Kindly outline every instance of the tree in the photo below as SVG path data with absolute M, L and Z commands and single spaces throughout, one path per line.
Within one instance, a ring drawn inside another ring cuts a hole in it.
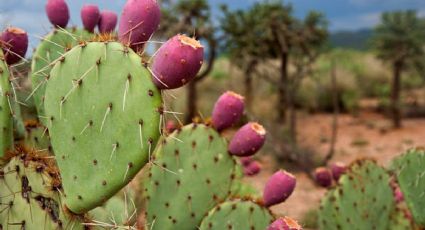
M 178 33 L 183 33 L 194 36 L 196 39 L 205 41 L 207 45 L 205 48 L 208 57 L 203 68 L 194 80 L 189 83 L 187 97 L 187 108 L 186 121 L 189 122 L 196 116 L 197 110 L 197 101 L 198 97 L 196 85 L 207 76 L 213 68 L 217 50 L 217 42 L 215 36 L 215 29 L 211 20 L 211 11 L 207 0 L 181 0 L 173 1 L 167 0 L 162 2 L 162 11 L 161 26 L 157 33 L 157 36 L 166 37 L 168 38 Z
M 224 35 L 222 39 L 223 43 L 223 48 L 228 54 L 233 63 L 244 71 L 244 89 L 245 103 L 247 108 L 250 109 L 252 104 L 252 97 L 253 93 L 252 80 L 255 70 L 259 63 L 264 57 L 261 56 L 267 51 L 267 46 L 259 45 L 256 42 L 258 32 L 255 25 L 259 24 L 258 18 L 249 11 L 238 10 L 231 12 L 226 6 L 222 6 L 222 11 L 224 15 L 221 19 L 221 30 L 223 31 Z
M 408 69 L 415 69 L 423 72 L 425 65 L 425 55 L 424 51 L 425 39 L 425 21 L 419 18 L 418 17 L 416 12 L 411 10 L 406 11 L 384 12 L 381 17 L 381 24 L 376 27 L 372 42 L 373 46 L 377 53 L 378 58 L 392 65 L 393 76 L 391 94 L 391 109 L 393 125 L 396 129 L 401 127 L 401 104 L 400 100 L 401 82 L 401 78 L 402 72 Z

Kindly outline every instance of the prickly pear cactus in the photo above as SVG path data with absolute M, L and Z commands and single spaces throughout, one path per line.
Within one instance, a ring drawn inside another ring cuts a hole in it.
M 266 229 L 269 224 L 274 220 L 274 218 L 268 209 L 265 208 L 258 204 L 251 201 L 235 200 L 231 201 L 227 201 L 217 206 L 209 212 L 207 216 L 203 219 L 199 229 L 202 230 L 243 229 L 262 230 Z
M 404 196 L 404 199 L 411 212 L 416 223 L 421 226 L 425 226 L 425 157 L 425 150 L 421 148 L 417 148 L 409 150 L 404 154 L 397 158 L 393 160 L 392 165 L 392 169 L 397 179 L 397 181 Z
M 153 156 L 153 162 L 150 166 L 145 185 L 145 191 L 147 223 L 149 229 L 193 229 L 200 224 L 203 217 L 207 214 L 209 210 L 222 201 L 229 195 L 232 182 L 235 178 L 235 161 L 227 152 L 227 143 L 215 130 L 202 124 L 192 124 L 184 127 L 180 130 L 175 131 L 166 138 L 161 141 Z
M 49 153 L 49 151 L 51 147 L 49 134 L 47 128 L 40 124 L 36 121 L 27 121 L 25 125 L 26 135 L 25 133 L 25 138 L 24 142 L 25 146 L 33 149 L 39 152 Z
M 77 45 L 82 41 L 89 39 L 92 35 L 85 30 L 73 28 L 68 29 L 56 28 L 56 29 L 43 38 L 33 54 L 30 79 L 31 79 L 33 89 L 31 96 L 33 97 L 35 105 L 37 109 L 40 120 L 44 122 L 44 95 L 47 81 L 50 77 L 50 72 L 53 66 L 55 60 L 56 60 L 62 56 L 73 47 Z
M 105 204 L 90 211 L 89 214 L 93 222 L 102 223 L 106 223 L 115 226 L 119 228 L 118 226 L 132 226 L 135 224 L 137 217 L 137 208 L 134 200 L 135 196 L 134 191 L 130 190 L 118 194 L 109 199 Z
M 37 157 L 35 154 L 23 149 L 18 149 L 16 156 L 11 159 L 7 165 L 0 169 L 0 202 L 1 206 L 0 219 L 0 229 L 66 229 L 71 228 L 76 230 L 81 229 L 85 229 L 82 223 L 87 222 L 84 217 L 78 216 L 73 216 L 63 209 L 60 194 L 60 181 L 58 173 L 51 162 L 46 161 L 45 159 Z
M 394 209 L 392 213 L 389 221 L 390 221 L 388 230 L 409 230 L 416 229 L 411 222 L 406 216 L 406 210 L 398 207 Z
M 389 184 L 389 176 L 384 169 L 379 166 L 372 160 L 360 160 L 353 163 L 347 173 L 340 178 L 338 186 L 328 192 L 322 200 L 319 215 L 319 223 L 320 229 L 332 230 L 333 229 L 341 230 L 348 229 L 352 230 L 356 229 L 361 230 L 370 229 L 381 230 L 386 230 L 389 226 L 389 220 L 392 212 L 395 206 L 392 190 Z
M 9 72 L 8 67 L 5 62 L 3 53 L 0 49 L 0 157 L 3 157 L 5 153 L 13 144 L 13 113 L 12 109 L 13 95 L 12 88 L 9 79 Z
M 52 145 L 61 174 L 66 197 L 65 202 L 69 209 L 76 213 L 82 213 L 100 205 L 126 185 L 145 164 L 150 153 L 154 149 L 160 133 L 160 116 L 162 112 L 162 101 L 160 93 L 154 85 L 149 72 L 142 64 L 141 58 L 131 50 L 120 43 L 114 42 L 92 42 L 74 47 L 52 69 L 46 90 L 45 101 L 45 108 Z

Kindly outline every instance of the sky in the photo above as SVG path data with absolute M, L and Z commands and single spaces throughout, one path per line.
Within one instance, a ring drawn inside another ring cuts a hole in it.
M 419 15 L 425 17 L 425 0 L 285 0 L 292 4 L 296 16 L 303 17 L 309 10 L 316 10 L 322 12 L 327 16 L 329 23 L 329 28 L 332 31 L 347 30 L 355 30 L 374 27 L 379 21 L 381 12 L 386 11 L 402 9 L 413 9 L 418 11 Z M 51 26 L 44 11 L 44 7 L 46 0 L 0 0 L 0 26 L 7 25 L 11 25 L 23 28 L 29 33 L 31 47 L 36 46 L 39 37 L 44 35 L 49 31 Z M 126 0 L 67 0 L 71 13 L 71 25 L 81 25 L 79 13 L 82 6 L 86 3 L 92 3 L 96 4 L 102 9 L 107 9 L 115 11 L 119 14 Z M 231 9 L 245 9 L 256 2 L 260 2 L 263 0 L 209 0 L 210 3 L 214 10 L 215 17 L 219 17 L 218 8 L 220 4 L 228 4 Z

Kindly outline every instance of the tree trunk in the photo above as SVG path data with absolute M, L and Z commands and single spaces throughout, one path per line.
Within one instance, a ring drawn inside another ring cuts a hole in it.
M 287 108 L 289 112 L 289 128 L 290 142 L 292 150 L 293 151 L 295 151 L 297 146 L 297 128 L 296 130 L 297 121 L 296 110 L 294 100 L 295 95 L 295 90 L 291 90 L 291 92 L 292 93 L 288 94 L 287 101 Z
M 400 62 L 396 62 L 393 67 L 393 69 L 394 67 L 391 97 L 391 105 L 392 119 L 394 128 L 400 128 L 401 126 L 401 108 L 400 97 L 401 83 L 401 79 L 402 63 Z
M 277 121 L 281 124 L 285 124 L 286 120 L 287 100 L 287 92 L 288 72 L 288 53 L 284 52 L 283 51 L 281 58 L 281 73 L 280 80 L 278 84 L 279 94 L 277 110 Z
M 196 117 L 197 109 L 197 94 L 196 85 L 197 81 L 192 80 L 188 85 L 187 100 L 187 106 L 186 123 L 191 123 L 192 121 L 192 119 Z

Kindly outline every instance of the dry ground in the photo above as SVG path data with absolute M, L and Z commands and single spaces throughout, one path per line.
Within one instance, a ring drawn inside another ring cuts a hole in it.
M 332 161 L 338 161 L 348 163 L 358 158 L 365 157 L 371 157 L 377 159 L 380 164 L 387 165 L 393 157 L 401 153 L 405 150 L 411 147 L 425 145 L 425 119 L 407 119 L 403 121 L 403 128 L 395 130 L 391 128 L 390 121 L 378 114 L 365 112 L 356 117 L 349 115 L 340 115 L 338 124 L 339 126 L 336 147 L 336 152 Z M 317 187 L 304 173 L 295 173 L 297 180 L 297 186 L 293 195 L 284 203 L 273 208 L 276 214 L 292 216 L 300 221 L 307 211 L 317 208 L 321 198 L 326 191 L 325 189 Z M 329 148 L 328 138 L 331 132 L 330 127 L 332 117 L 328 114 L 311 115 L 301 116 L 299 124 L 302 128 L 299 135 L 300 144 L 314 148 L 318 152 L 322 154 L 326 153 Z M 271 157 L 266 156 L 262 158 L 263 170 L 260 174 L 253 178 L 247 180 L 260 190 L 263 188 L 268 178 L 276 167 Z

